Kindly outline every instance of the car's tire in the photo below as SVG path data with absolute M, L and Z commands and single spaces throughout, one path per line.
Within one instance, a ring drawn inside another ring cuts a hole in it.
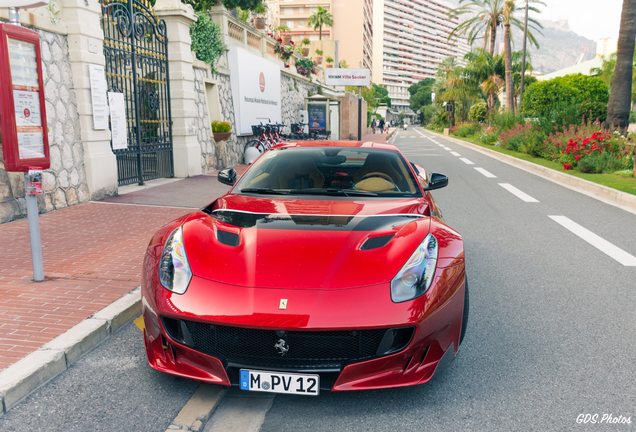
M 465 287 L 465 297 L 463 313 L 462 324 L 459 344 L 461 345 L 464 339 L 467 327 L 468 320 L 469 314 L 469 292 L 468 283 L 466 280 Z

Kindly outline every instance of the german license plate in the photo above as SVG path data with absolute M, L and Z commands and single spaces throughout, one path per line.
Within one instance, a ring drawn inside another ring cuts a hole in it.
M 317 396 L 319 393 L 319 375 L 301 374 L 278 372 L 274 372 L 240 369 L 240 390 L 290 394 Z

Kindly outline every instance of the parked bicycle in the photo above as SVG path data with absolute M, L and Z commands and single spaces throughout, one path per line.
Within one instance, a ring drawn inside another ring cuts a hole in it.
M 252 129 L 253 135 L 258 137 L 247 142 L 244 149 L 244 161 L 247 165 L 253 163 L 259 155 L 282 141 L 280 132 L 284 126 L 283 124 L 261 124 L 259 125 L 252 125 Z
M 262 123 L 258 125 L 252 125 L 252 129 L 253 135 L 258 137 L 247 142 L 244 149 L 244 163 L 249 164 L 253 163 L 261 154 L 275 145 L 284 141 L 303 140 L 328 140 L 331 134 L 330 130 L 322 129 L 309 129 L 308 133 L 304 132 L 307 124 L 299 123 L 292 123 L 290 126 L 290 134 L 284 134 L 283 130 L 286 126 L 282 124 L 275 123 L 265 124 Z

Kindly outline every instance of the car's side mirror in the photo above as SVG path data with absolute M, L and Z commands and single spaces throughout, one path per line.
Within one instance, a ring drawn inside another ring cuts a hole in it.
M 226 168 L 228 169 L 221 170 L 218 175 L 218 181 L 221 183 L 231 186 L 233 186 L 236 181 L 237 178 L 237 174 L 234 168 Z
M 432 173 L 428 185 L 423 190 L 428 191 L 438 189 L 448 186 L 448 177 L 442 174 L 436 173 Z

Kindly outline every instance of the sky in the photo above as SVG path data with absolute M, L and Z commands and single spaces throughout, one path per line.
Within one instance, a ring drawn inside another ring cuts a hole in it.
M 570 27 L 574 32 L 593 40 L 605 37 L 617 37 L 620 25 L 620 18 L 623 0 L 543 0 L 546 4 L 539 18 L 542 19 L 552 20 L 567 19 Z M 524 3 L 523 0 L 518 0 L 519 3 Z

